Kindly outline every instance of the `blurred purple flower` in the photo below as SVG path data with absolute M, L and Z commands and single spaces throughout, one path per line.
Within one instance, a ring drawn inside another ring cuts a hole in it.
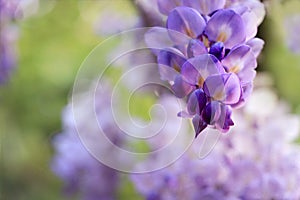
M 157 0 L 158 7 L 159 11 L 163 14 L 168 15 L 170 11 L 174 9 L 174 8 L 179 6 L 182 5 L 182 1 L 184 0 Z
M 77 109 L 76 113 L 72 109 L 72 104 L 67 106 L 63 113 L 63 132 L 56 136 L 53 143 L 56 153 L 52 161 L 52 169 L 56 175 L 60 177 L 65 183 L 65 191 L 67 195 L 72 195 L 79 194 L 82 198 L 87 200 L 112 199 L 116 199 L 116 190 L 118 186 L 119 175 L 117 171 L 101 163 L 94 157 L 90 153 L 84 145 L 85 144 L 95 144 L 100 152 L 110 151 L 111 146 L 106 146 L 97 140 L 95 140 L 95 135 L 99 134 L 99 126 L 113 144 L 118 145 L 122 145 L 124 140 L 123 140 L 121 132 L 115 125 L 110 110 L 110 98 L 111 90 L 108 85 L 101 85 L 104 87 L 96 91 L 95 95 L 87 95 L 79 101 L 73 109 Z M 86 97 L 98 98 L 97 99 L 94 111 L 94 106 L 85 106 L 88 105 L 93 105 L 92 100 Z M 99 123 L 91 123 L 95 112 L 96 112 Z M 103 98 L 102 91 L 107 94 L 107 98 Z M 76 117 L 76 122 L 74 114 L 78 113 L 79 111 L 81 115 Z M 118 159 L 116 155 L 110 155 L 114 159 Z M 84 137 L 84 144 L 82 142 L 80 137 Z
M 196 0 L 198 1 L 190 0 L 184 0 L 183 3 L 183 5 L 194 8 L 199 11 L 202 15 L 206 15 L 206 16 L 212 13 L 217 10 L 224 8 L 225 4 L 225 0 L 209 0 L 211 1 L 203 0 Z
M 285 40 L 288 47 L 291 51 L 297 54 L 300 54 L 300 38 L 299 34 L 300 28 L 300 14 L 296 14 L 288 17 L 287 16 L 284 23 L 285 26 L 286 36 Z
M 0 84 L 3 84 L 8 81 L 13 70 L 16 66 L 16 53 L 15 44 L 18 37 L 17 30 L 15 26 L 14 27 L 13 22 L 17 17 L 17 10 L 19 2 L 19 1 L 14 0 L 10 1 L 6 0 L 0 0 L 0 48 L 1 52 L 0 57 Z
M 223 132 L 228 131 L 233 122 L 230 117 L 231 113 L 231 107 L 241 107 L 246 101 L 252 90 L 252 83 L 256 74 L 255 69 L 257 65 L 256 59 L 262 49 L 264 42 L 260 39 L 254 37 L 257 31 L 257 26 L 261 23 L 265 13 L 264 7 L 262 3 L 255 0 L 235 1 L 213 0 L 214 1 L 203 0 L 193 1 L 187 0 L 177 1 L 170 0 L 166 1 L 158 1 L 158 6 L 160 11 L 167 16 L 166 27 L 166 31 L 156 27 L 151 29 L 145 36 L 145 40 L 148 46 L 152 48 L 157 57 L 157 61 L 159 65 L 159 72 L 163 80 L 167 80 L 172 86 L 175 96 L 182 98 L 187 97 L 193 99 L 193 105 L 196 98 L 188 96 L 195 90 L 201 89 L 205 95 L 206 103 L 202 108 L 208 112 L 203 113 L 203 109 L 193 113 L 194 114 L 184 111 L 180 112 L 178 116 L 187 117 L 192 117 L 195 130 L 197 135 L 208 125 L 218 129 Z M 203 103 L 199 98 L 199 105 Z M 158 45 L 156 41 L 162 41 Z M 211 120 L 212 117 L 218 119 Z
M 65 191 L 67 195 L 71 195 L 80 194 L 81 198 L 87 200 L 110 199 L 112 200 L 115 199 L 118 175 L 116 171 L 102 164 L 89 154 L 87 150 L 83 145 L 76 133 L 69 130 L 65 130 L 67 131 L 56 136 L 54 142 L 54 146 L 57 152 L 53 160 L 52 167 L 53 171 L 62 179 L 65 181 Z
M 15 44 L 18 37 L 18 32 L 17 27 L 16 27 L 12 25 L 6 25 L 4 26 L 0 25 L 1 28 L 0 33 L 0 48 L 1 52 L 0 57 L 0 84 L 3 84 L 7 82 L 16 66 L 16 59 L 17 61 L 16 54 L 16 44 Z
M 109 36 L 115 34 L 116 34 L 127 29 L 134 28 L 138 23 L 137 17 L 129 15 L 125 13 L 119 12 L 114 12 L 114 8 L 108 8 L 101 12 L 97 19 L 95 23 L 95 32 L 100 35 L 105 36 Z
M 16 42 L 18 38 L 18 28 L 15 24 L 15 21 L 28 16 L 36 11 L 38 7 L 38 0 L 28 1 L 30 0 L 0 0 L 0 59 L 0 85 L 5 83 L 9 80 L 11 75 L 17 64 L 17 53 Z
M 299 188 L 300 180 L 300 148 L 290 143 L 299 136 L 299 117 L 288 114 L 283 104 L 275 101 L 274 94 L 270 90 L 262 88 L 255 91 L 248 104 L 241 110 L 234 113 L 234 118 L 236 122 L 236 126 L 232 128 L 228 136 L 222 135 L 219 141 L 211 152 L 204 159 L 199 159 L 199 144 L 200 140 L 195 140 L 190 149 L 178 160 L 170 166 L 158 171 L 144 174 L 135 174 L 131 175 L 132 180 L 136 188 L 145 199 L 240 199 L 300 199 L 300 193 Z M 160 155 L 161 158 L 150 158 L 145 161 L 144 165 L 149 165 L 153 162 L 163 158 L 169 155 Z M 209 134 L 210 130 L 204 130 Z

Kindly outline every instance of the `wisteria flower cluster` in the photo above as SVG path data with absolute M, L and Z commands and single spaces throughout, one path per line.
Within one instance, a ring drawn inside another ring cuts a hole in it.
M 243 105 L 249 96 L 252 90 L 253 80 L 256 74 L 257 63 L 256 59 L 262 49 L 264 42 L 260 39 L 255 37 L 258 25 L 262 22 L 265 12 L 263 4 L 256 0 L 233 1 L 217 0 L 200 0 L 196 1 L 188 0 L 158 0 L 158 6 L 161 13 L 167 15 L 166 27 L 171 44 L 163 49 L 155 49 L 153 50 L 157 57 L 161 79 L 165 80 L 169 82 L 175 95 L 180 98 L 187 98 L 187 110 L 179 113 L 180 117 L 192 117 L 196 136 L 208 126 L 216 128 L 222 132 L 227 132 L 234 123 L 231 117 L 232 109 Z M 154 27 L 145 35 L 146 42 L 149 47 L 153 46 L 154 40 L 160 41 L 162 36 L 160 28 Z
M 243 109 L 238 111 L 233 114 L 233 118 L 239 123 L 230 130 L 230 136 L 223 135 L 211 153 L 203 159 L 199 159 L 199 140 L 195 140 L 190 149 L 178 160 L 170 166 L 161 170 L 154 172 L 142 174 L 133 174 L 131 176 L 136 188 L 144 198 L 149 200 L 168 199 L 235 199 L 300 199 L 300 193 L 299 189 L 300 179 L 299 148 L 290 142 L 296 139 L 299 133 L 299 117 L 288 114 L 286 107 L 283 103 L 276 102 L 276 97 L 273 92 L 268 89 L 263 88 L 255 91 L 248 104 Z M 161 159 L 168 155 L 161 155 L 161 158 L 149 158 L 143 165 L 148 165 Z M 210 135 L 211 129 L 207 129 L 203 131 Z
M 71 103 L 64 109 L 62 117 L 63 131 L 54 137 L 53 144 L 56 153 L 52 161 L 51 167 L 54 173 L 64 181 L 64 189 L 66 196 L 71 197 L 78 196 L 82 199 L 87 200 L 116 199 L 121 181 L 121 176 L 120 172 L 102 163 L 94 157 L 93 150 L 89 149 L 87 143 L 95 147 L 99 152 L 107 154 L 109 160 L 119 159 L 125 165 L 129 162 L 140 163 L 121 156 L 113 153 L 111 144 L 115 145 L 121 148 L 130 150 L 132 138 L 129 139 L 126 133 L 122 132 L 117 125 L 111 112 L 110 108 L 112 89 L 110 83 L 107 82 L 95 91 L 92 87 L 88 92 L 96 95 L 88 95 L 84 91 L 72 111 L 72 105 Z M 171 95 L 164 95 L 159 99 L 157 103 L 165 108 L 165 112 L 170 117 L 166 119 L 165 126 L 159 130 L 159 134 L 152 137 L 147 140 L 154 151 L 165 147 L 171 140 L 174 144 L 175 133 L 182 129 L 183 137 L 188 141 L 176 140 L 175 147 L 182 151 L 180 155 L 183 153 L 187 143 L 193 139 L 192 135 L 186 134 L 190 129 L 189 123 L 185 122 L 181 123 L 182 120 L 176 116 L 176 110 L 180 108 L 180 104 L 178 104 L 178 100 Z M 111 142 L 110 146 L 105 144 L 97 136 L 99 133 L 99 125 Z M 153 124 L 160 124 L 165 118 L 158 113 L 154 113 Z M 152 133 L 156 126 L 149 126 L 143 131 L 146 133 Z M 164 152 L 170 157 L 176 150 L 170 149 Z M 99 123 L 94 123 L 93 118 L 96 110 L 96 117 Z M 96 98 L 95 105 L 95 111 L 93 105 L 93 98 Z M 76 113 L 81 115 L 75 117 Z
M 104 199 L 111 200 L 116 199 L 116 192 L 118 185 L 119 177 L 119 173 L 115 170 L 99 162 L 87 149 L 81 139 L 84 137 L 86 142 L 95 144 L 101 152 L 110 152 L 111 159 L 118 159 L 118 155 L 113 155 L 110 151 L 111 146 L 106 146 L 95 138 L 95 135 L 99 134 L 99 127 L 98 123 L 93 123 L 93 118 L 95 113 L 93 105 L 93 99 L 88 97 L 96 97 L 93 95 L 87 95 L 87 93 L 83 93 L 83 98 L 79 99 L 76 107 L 76 111 L 72 110 L 72 104 L 70 103 L 65 109 L 63 113 L 63 131 L 54 138 L 53 142 L 56 154 L 52 162 L 52 169 L 56 175 L 60 177 L 65 182 L 65 192 L 67 196 L 74 196 L 79 194 L 82 199 L 89 200 Z M 111 89 L 109 83 L 97 90 L 95 94 L 97 99 L 95 107 L 97 119 L 101 125 L 102 131 L 108 132 L 107 136 L 113 144 L 120 146 L 124 143 L 125 137 L 114 123 L 110 110 L 110 101 Z M 79 112 L 80 112 L 80 119 L 75 118 L 73 114 Z M 102 91 L 107 95 L 103 99 Z M 94 93 L 94 89 L 88 92 Z
M 89 200 L 102 199 L 115 199 L 115 195 L 116 189 L 118 185 L 118 173 L 114 170 L 102 164 L 90 155 L 81 142 L 76 132 L 66 129 L 65 132 L 60 134 L 55 137 L 54 144 L 57 153 L 53 160 L 52 168 L 56 175 L 60 177 L 65 183 L 64 191 L 66 195 L 71 197 L 76 195 L 76 194 L 81 196 L 81 199 Z M 66 113 L 69 115 L 70 113 Z

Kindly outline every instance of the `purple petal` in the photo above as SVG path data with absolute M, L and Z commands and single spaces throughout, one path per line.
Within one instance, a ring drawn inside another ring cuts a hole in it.
M 223 104 L 219 107 L 221 108 L 221 113 L 219 118 L 215 124 L 216 128 L 222 132 L 227 132 L 229 130 L 230 126 L 233 126 L 234 124 L 234 123 L 231 118 L 232 111 L 230 107 Z
M 224 8 L 225 2 L 225 0 L 183 0 L 183 4 L 184 6 L 188 6 L 193 8 L 197 10 L 202 14 L 204 15 L 208 15 L 213 12 L 219 9 L 220 9 Z
M 158 27 L 154 27 L 145 33 L 145 43 L 146 43 L 148 47 L 152 49 L 154 54 L 157 56 L 161 49 L 164 49 L 173 46 L 173 42 L 171 40 L 169 36 L 168 30 L 165 28 Z
M 229 72 L 236 73 L 242 82 L 248 82 L 253 80 L 256 74 L 255 70 L 254 70 L 257 66 L 256 58 L 252 51 L 250 47 L 246 45 L 242 45 L 236 47 L 232 49 L 229 53 L 222 61 L 222 63 L 226 68 Z
M 211 101 L 213 102 L 208 103 L 204 109 L 202 113 L 202 118 L 204 122 L 210 125 L 212 125 L 216 128 L 222 132 L 226 132 L 228 131 L 230 126 L 234 125 L 234 124 L 231 118 L 231 114 L 232 112 L 230 106 L 228 106 L 219 102 L 215 101 Z
M 205 81 L 203 87 L 205 94 L 215 100 L 223 102 L 225 104 L 234 104 L 238 102 L 240 98 L 241 94 L 241 88 L 239 78 L 233 73 L 225 73 L 227 74 L 215 75 L 209 76 Z
M 187 54 L 189 58 L 199 56 L 197 55 L 207 54 L 208 52 L 207 53 L 207 48 L 205 46 L 200 40 L 196 39 L 191 39 L 193 40 L 190 40 L 187 50 Z
M 258 20 L 253 10 L 252 11 L 249 7 L 242 5 L 240 6 L 238 6 L 231 8 L 233 10 L 242 17 L 244 24 L 245 24 L 246 40 L 248 40 L 252 38 L 256 35 L 257 31 L 258 22 L 257 22 Z
M 221 64 L 215 56 L 208 54 L 204 54 L 193 58 L 188 59 L 184 64 L 181 69 L 181 73 L 184 78 L 184 80 L 193 85 L 199 85 L 201 88 L 206 78 L 211 75 L 225 73 L 223 66 Z
M 174 8 L 182 5 L 182 0 L 157 0 L 158 7 L 159 11 L 163 14 L 168 15 L 170 11 L 174 9 Z
M 254 57 L 258 57 L 258 56 L 263 48 L 264 44 L 264 41 L 262 39 L 258 38 L 254 38 L 248 41 L 247 42 L 246 44 L 251 47 L 251 49 L 253 53 L 256 56 Z
M 182 33 L 192 38 L 196 38 L 203 33 L 206 23 L 202 16 L 198 13 L 195 9 L 187 7 L 178 7 L 174 9 L 173 9 L 169 15 L 167 21 L 167 27 L 168 29 Z M 180 35 L 173 33 L 175 32 L 169 32 L 170 36 L 174 42 L 179 43 L 185 42 L 185 38 Z
M 194 87 L 184 81 L 180 75 L 178 75 L 175 79 L 174 84 L 171 86 L 174 93 L 178 98 L 182 98 L 188 95 L 194 88 Z
M 205 29 L 205 33 L 210 41 L 223 42 L 226 47 L 227 48 L 231 48 L 236 45 L 244 42 L 246 37 L 245 33 L 245 29 L 243 21 L 240 15 L 236 14 L 234 11 L 230 10 L 219 10 L 214 14 L 208 22 L 206 27 Z
M 206 104 L 206 99 L 207 99 L 205 94 L 202 89 L 198 89 L 194 91 L 189 97 L 187 105 L 187 109 L 189 114 L 194 115 L 197 113 L 199 114 L 201 113 L 203 109 Z
M 207 104 L 203 110 L 202 114 L 202 118 L 204 122 L 210 125 L 214 125 L 216 123 L 219 118 L 221 114 L 221 103 L 216 101 L 212 101 Z
M 179 117 L 186 118 L 190 118 L 194 116 L 185 111 L 181 111 L 176 115 Z
M 159 72 L 162 80 L 174 81 L 175 78 L 181 70 L 182 65 L 185 63 L 186 59 L 182 53 L 178 50 L 174 48 L 166 48 L 168 49 L 161 50 L 158 55 L 157 60 L 159 67 Z
M 223 43 L 222 42 L 218 42 L 214 44 L 213 44 L 210 49 L 209 53 L 213 55 L 220 60 L 222 60 L 225 54 L 225 48 Z
M 201 116 L 197 115 L 195 115 L 192 121 L 194 127 L 195 133 L 195 137 L 197 137 L 201 131 L 202 132 L 207 126 L 207 124 L 202 120 Z
M 242 6 L 241 5 L 246 7 L 254 13 L 254 15 L 256 22 L 256 26 L 260 25 L 263 20 L 265 16 L 265 9 L 264 4 L 259 1 L 255 0 L 245 0 L 241 3 L 240 1 L 236 1 L 236 2 L 231 4 L 230 9 L 234 9 L 236 7 Z
M 239 108 L 243 106 L 252 92 L 253 90 L 253 83 L 251 82 L 247 82 L 249 83 L 241 83 L 241 88 L 242 88 L 241 92 L 241 96 L 239 101 L 236 104 L 230 105 L 235 108 Z

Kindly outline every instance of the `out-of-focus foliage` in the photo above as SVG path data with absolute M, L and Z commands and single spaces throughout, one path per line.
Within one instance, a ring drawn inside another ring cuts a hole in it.
M 285 21 L 288 17 L 293 15 L 297 13 L 300 14 L 300 1 L 296 0 L 291 0 L 281 1 L 276 0 L 272 1 L 267 1 L 267 16 L 261 28 L 260 35 L 265 41 L 265 47 L 261 57 L 261 69 L 271 72 L 274 80 L 275 85 L 278 91 L 279 96 L 287 100 L 292 106 L 297 113 L 300 113 L 300 86 L 299 82 L 300 72 L 300 55 L 293 52 L 289 49 L 286 42 L 287 32 L 284 25 Z

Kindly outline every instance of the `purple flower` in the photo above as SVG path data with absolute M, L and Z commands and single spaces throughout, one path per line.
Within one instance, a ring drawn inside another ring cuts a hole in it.
M 166 25 L 167 29 L 179 32 L 184 34 L 192 38 L 196 38 L 200 35 L 201 35 L 204 30 L 206 23 L 202 16 L 195 9 L 187 7 L 176 7 L 176 8 L 172 10 L 168 16 L 167 22 Z M 179 35 L 179 38 L 175 36 L 175 38 L 173 32 L 169 32 L 172 39 L 176 42 L 180 41 L 182 37 L 183 36 Z
M 191 39 L 189 42 L 187 49 L 187 54 L 189 58 L 199 56 L 197 55 L 207 54 L 208 52 L 208 51 L 203 42 L 199 40 L 195 39 Z M 212 52 L 209 53 L 214 55 L 214 53 L 210 53 Z
M 67 195 L 80 194 L 81 198 L 87 200 L 110 199 L 115 199 L 119 176 L 117 171 L 101 163 L 90 153 L 85 145 L 89 145 L 93 144 L 101 152 L 109 152 L 112 147 L 104 144 L 95 139 L 95 135 L 99 134 L 99 126 L 101 126 L 102 131 L 104 131 L 108 139 L 114 144 L 119 146 L 123 145 L 125 139 L 124 136 L 114 123 L 110 108 L 110 100 L 111 90 L 109 86 L 103 84 L 101 89 L 88 91 L 95 95 L 86 94 L 75 104 L 71 104 L 67 106 L 63 113 L 63 132 L 55 136 L 53 144 L 56 152 L 52 162 L 52 169 L 56 175 L 60 177 L 65 182 L 65 191 Z M 95 109 L 94 107 L 92 98 L 97 98 Z M 94 117 L 96 113 L 99 124 L 94 122 Z M 112 159 L 118 159 L 116 154 L 111 153 Z M 102 96 L 102 92 L 105 92 L 106 96 Z M 84 137 L 84 143 L 80 140 Z M 80 112 L 80 116 L 74 116 L 79 114 Z
M 291 51 L 295 53 L 300 54 L 300 38 L 299 34 L 300 26 L 300 16 L 299 14 L 297 15 L 290 16 L 285 19 L 285 23 L 286 37 L 286 43 L 288 47 Z
M 187 104 L 187 112 L 181 112 L 179 116 L 188 116 L 193 117 L 193 122 L 196 134 L 196 137 L 208 124 L 218 129 L 223 132 L 226 132 L 233 123 L 230 117 L 231 111 L 227 105 L 236 104 L 239 102 L 241 95 L 241 87 L 239 79 L 234 73 L 226 73 L 220 62 L 212 55 L 205 54 L 189 59 L 185 62 L 182 68 L 182 72 L 183 80 L 195 87 L 198 88 L 189 96 Z
M 208 54 L 204 54 L 196 57 L 191 58 L 186 61 L 182 67 L 181 72 L 182 76 L 183 76 L 185 81 L 190 84 L 199 87 L 203 87 L 204 82 L 208 76 L 226 73 L 223 67 L 220 62 L 219 62 L 215 56 Z
M 16 44 L 18 37 L 18 28 L 15 24 L 15 21 L 21 18 L 25 18 L 36 11 L 38 7 L 38 0 L 26 2 L 23 0 L 0 0 L 0 53 L 1 51 L 0 58 L 0 85 L 5 83 L 9 80 L 12 73 L 16 67 L 17 63 L 17 51 Z M 25 9 L 27 5 L 27 10 Z
M 180 75 L 181 70 L 181 66 L 186 62 L 186 58 L 182 54 L 181 52 L 174 48 L 170 48 L 168 49 L 162 50 L 160 51 L 158 56 L 157 57 L 157 61 L 159 65 L 159 71 L 162 80 L 167 80 L 171 82 L 172 82 L 172 88 L 174 93 L 177 97 L 181 98 L 187 95 L 193 88 L 193 87 L 183 80 L 181 74 Z
M 13 21 L 17 16 L 17 10 L 19 2 L 20 1 L 14 1 L 0 0 L 0 47 L 1 51 L 0 60 L 0 84 L 2 84 L 8 81 L 13 70 L 16 66 L 16 53 L 15 44 L 18 37 L 17 30 L 15 26 L 13 25 Z
M 102 164 L 90 155 L 81 142 L 76 132 L 67 132 L 68 130 L 65 132 L 60 134 L 55 137 L 54 144 L 57 153 L 53 159 L 52 168 L 55 173 L 61 178 L 65 181 L 65 191 L 67 195 L 76 194 L 81 193 L 82 198 L 87 200 L 108 199 L 115 199 L 115 195 L 117 184 L 117 172 L 110 168 Z
M 245 40 L 245 26 L 240 15 L 236 14 L 234 11 L 230 10 L 219 10 L 214 14 L 208 22 L 206 27 L 204 33 L 208 38 L 210 41 L 219 42 L 223 42 L 226 48 L 231 48 L 236 45 L 243 43 Z
M 182 65 L 185 63 L 187 59 L 185 57 L 178 49 L 174 48 L 169 48 L 160 51 L 157 57 L 157 61 L 159 65 L 159 71 L 162 80 L 174 81 L 175 77 L 179 74 L 180 74 Z
M 215 101 L 217 101 L 221 102 L 225 104 L 229 104 L 229 105 L 237 103 L 240 97 L 241 93 L 240 83 L 238 77 L 233 73 L 224 73 L 226 74 L 215 75 L 209 76 L 205 81 L 203 86 L 204 90 L 204 91 L 208 97 Z
M 236 1 L 215 0 L 211 1 L 200 0 L 196 1 L 185 0 L 179 1 L 158 1 L 158 6 L 160 11 L 167 16 L 166 26 L 166 30 L 159 28 L 152 28 L 145 36 L 146 43 L 153 51 L 157 56 L 157 61 L 159 65 L 159 70 L 162 80 L 166 80 L 170 83 L 175 95 L 180 98 L 188 96 L 187 105 L 187 111 L 182 111 L 178 115 L 182 117 L 192 117 L 196 135 L 197 135 L 208 126 L 216 128 L 223 132 L 229 131 L 229 127 L 234 124 L 231 118 L 231 107 L 240 107 L 245 104 L 252 90 L 253 80 L 256 74 L 255 69 L 257 65 L 256 59 L 261 51 L 264 43 L 261 39 L 255 37 L 257 30 L 257 26 L 261 23 L 265 13 L 263 4 L 256 0 Z M 191 108 L 202 104 L 201 109 L 197 108 L 197 113 L 194 109 L 191 113 Z M 205 96 L 204 98 L 197 96 L 201 90 Z
M 217 42 L 212 45 L 211 46 L 209 52 L 209 54 L 211 54 L 215 56 L 217 58 L 219 59 L 217 60 L 222 60 L 224 58 L 225 54 L 225 47 L 223 42 Z
M 174 8 L 179 6 L 182 5 L 182 0 L 157 0 L 158 6 L 159 11 L 163 14 L 168 15 L 170 11 L 174 9 Z
M 116 34 L 126 29 L 133 28 L 137 23 L 137 19 L 133 16 L 129 16 L 121 12 L 115 12 L 112 16 L 113 10 L 113 8 L 106 8 L 106 10 L 100 12 L 100 14 L 97 19 L 95 23 L 95 29 L 96 33 L 100 35 L 109 36 L 113 34 Z M 109 26 L 107 25 L 109 22 Z
M 228 54 L 222 61 L 223 66 L 225 67 L 228 72 L 231 72 L 237 74 L 242 83 L 248 82 L 251 82 L 254 78 L 256 73 L 255 69 L 257 66 L 256 58 L 250 47 L 246 45 L 240 45 L 242 46 L 237 46 L 231 50 Z
M 0 47 L 1 51 L 0 60 L 0 84 L 3 84 L 7 82 L 16 66 L 16 54 L 15 43 L 18 37 L 17 31 L 16 27 L 12 26 L 6 26 L 2 27 L 1 25 L 0 36 Z
M 291 115 L 285 110 L 279 102 L 271 101 L 272 105 L 269 104 L 275 94 L 265 89 L 261 89 L 254 92 L 247 105 L 241 110 L 235 112 L 234 117 L 236 121 L 236 126 L 232 128 L 228 136 L 223 134 L 211 153 L 204 158 L 199 159 L 199 144 L 200 140 L 195 140 L 190 149 L 179 159 L 173 164 L 161 170 L 149 173 L 131 175 L 131 178 L 138 192 L 147 199 L 203 199 L 207 198 L 212 199 L 300 199 L 300 192 L 297 187 L 300 183 L 300 165 L 299 148 L 290 142 L 299 136 L 299 118 Z M 164 158 L 169 155 L 164 154 L 154 158 L 150 157 L 145 161 L 144 165 L 151 165 L 151 163 Z M 203 92 L 199 91 L 193 93 L 195 98 L 200 97 Z M 216 103 L 211 102 L 211 109 L 219 109 Z M 207 129 L 205 133 L 210 134 L 211 130 Z M 196 108 L 190 108 L 193 112 Z M 257 105 L 252 107 L 252 104 Z
M 209 0 L 211 1 L 203 0 L 196 0 L 198 1 L 190 0 L 184 0 L 183 3 L 183 5 L 191 7 L 197 10 L 203 15 L 208 15 L 212 13 L 217 10 L 222 9 L 225 5 L 225 0 Z
M 262 39 L 258 38 L 253 38 L 249 40 L 248 40 L 246 44 L 246 45 L 250 46 L 253 53 L 254 53 L 255 57 L 259 57 L 257 56 L 261 53 L 261 49 L 262 50 L 264 45 L 264 41 Z

